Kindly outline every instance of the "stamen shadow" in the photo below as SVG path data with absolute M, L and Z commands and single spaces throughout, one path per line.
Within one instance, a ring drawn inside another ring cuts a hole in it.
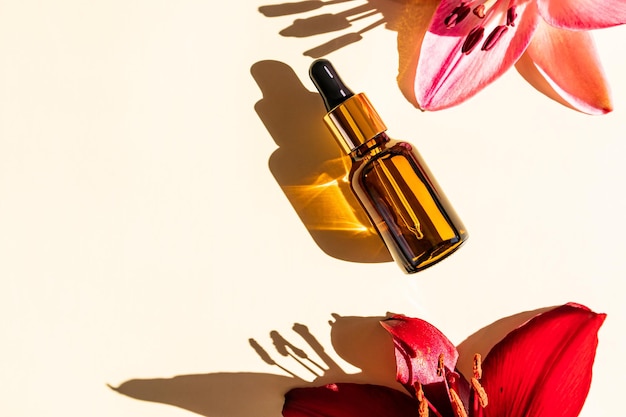
M 204 374 L 181 375 L 170 378 L 131 379 L 116 387 L 108 385 L 113 391 L 134 399 L 174 406 L 208 417 L 275 417 L 280 415 L 283 402 L 283 396 L 290 388 L 319 385 L 331 382 L 379 383 L 401 388 L 395 381 L 395 373 L 393 347 L 388 335 L 377 322 L 383 317 L 343 317 L 333 313 L 334 322 L 330 322 L 333 344 L 337 346 L 337 351 L 346 355 L 346 359 L 355 359 L 354 365 L 364 367 L 362 372 L 351 374 L 344 371 L 318 341 L 305 324 L 295 323 L 292 330 L 300 337 L 295 341 L 281 335 L 275 330 L 271 331 L 268 340 L 262 344 L 271 346 L 273 342 L 278 344 L 277 353 L 269 353 L 260 343 L 253 339 L 249 340 L 250 345 L 264 362 L 281 370 L 285 375 L 246 372 L 236 373 L 223 372 Z M 279 360 L 274 357 L 283 357 L 284 346 L 306 353 L 311 362 L 307 367 L 289 357 Z M 320 371 L 312 374 L 307 368 L 315 367 Z M 362 353 L 354 353 L 357 349 Z
M 269 158 L 269 169 L 317 245 L 328 255 L 341 260 L 364 263 L 389 262 L 391 257 L 351 190 L 347 178 L 349 162 L 322 121 L 325 111 L 320 95 L 307 90 L 290 67 L 279 61 L 266 60 L 255 63 L 251 69 L 251 73 L 261 90 L 263 97 L 255 105 L 256 112 L 279 147 Z
M 304 51 L 303 55 L 318 58 L 322 57 L 362 40 L 366 33 L 379 27 L 397 32 L 398 68 L 397 82 L 400 90 L 409 102 L 419 108 L 414 92 L 414 84 L 417 65 L 423 39 L 435 10 L 441 0 L 368 0 L 355 6 L 349 4 L 340 12 L 312 14 L 317 10 L 328 6 L 337 9 L 337 3 L 349 3 L 354 0 L 305 0 L 305 1 L 259 6 L 259 12 L 269 18 L 276 18 L 297 15 L 291 24 L 279 31 L 280 36 L 303 38 L 319 37 L 328 34 L 337 34 L 322 43 Z
M 296 341 L 272 331 L 267 340 L 260 343 L 253 339 L 249 340 L 251 347 L 267 365 L 279 367 L 285 375 L 246 372 L 236 373 L 223 372 L 204 374 L 181 375 L 170 378 L 131 379 L 116 387 L 108 385 L 113 391 L 134 399 L 175 406 L 208 417 L 275 417 L 280 415 L 285 393 L 293 387 L 317 386 L 333 382 L 365 383 L 383 385 L 402 390 L 401 386 L 395 381 L 395 359 L 390 335 L 378 324 L 384 316 L 361 317 L 332 314 L 334 321 L 329 321 L 332 347 L 337 355 L 360 370 L 356 373 L 348 373 L 342 369 L 304 324 L 295 323 L 292 329 L 299 337 Z M 471 375 L 472 358 L 475 351 L 484 354 L 499 340 L 512 330 L 546 308 L 521 313 L 501 319 L 479 330 L 459 345 L 459 370 L 465 375 Z M 274 357 L 284 357 L 281 352 L 269 353 L 261 344 L 272 346 L 272 339 L 279 342 L 280 350 L 288 346 L 307 353 L 307 357 L 319 364 L 322 375 L 314 376 L 297 362 L 288 357 L 278 362 Z M 303 373 L 309 378 L 296 376 Z M 468 366 L 468 370 L 461 369 Z
M 360 41 L 365 33 L 380 26 L 394 31 L 396 25 L 407 0 L 368 0 L 355 6 L 348 5 L 348 8 L 336 13 L 323 13 L 312 15 L 310 13 L 328 6 L 335 8 L 338 3 L 348 3 L 355 0 L 307 0 L 303 1 L 264 5 L 257 10 L 265 16 L 272 18 L 296 15 L 304 16 L 295 18 L 290 25 L 279 31 L 280 36 L 304 38 L 353 29 L 302 53 L 313 58 L 318 58 L 356 42 Z

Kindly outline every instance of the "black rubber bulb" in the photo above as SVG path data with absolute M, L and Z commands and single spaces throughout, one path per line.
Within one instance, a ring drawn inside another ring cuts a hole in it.
M 323 99 L 327 111 L 331 110 L 346 100 L 355 95 L 343 82 L 330 62 L 325 59 L 318 59 L 311 64 L 310 68 L 309 75 Z

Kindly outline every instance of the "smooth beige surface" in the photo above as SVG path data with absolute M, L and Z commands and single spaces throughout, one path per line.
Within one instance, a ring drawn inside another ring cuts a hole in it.
M 390 381 L 391 363 L 377 360 L 379 331 L 371 318 L 392 311 L 428 319 L 457 343 L 500 318 L 573 300 L 609 315 L 601 331 L 593 383 L 582 417 L 622 415 L 626 316 L 622 286 L 626 271 L 625 187 L 626 59 L 623 53 L 624 27 L 597 32 L 596 41 L 613 91 L 615 110 L 608 116 L 592 117 L 571 111 L 537 93 L 514 69 L 465 105 L 437 113 L 419 113 L 402 97 L 395 82 L 397 70 L 396 32 L 376 24 L 381 14 L 354 20 L 351 28 L 303 37 L 306 28 L 287 29 L 295 20 L 326 14 L 349 16 L 351 8 L 369 3 L 354 0 L 288 16 L 266 17 L 258 9 L 269 1 L 30 1 L 0 1 L 0 414 L 4 416 L 194 416 L 221 417 L 278 416 L 284 390 L 310 380 L 324 361 L 330 379 Z M 355 92 L 365 91 L 394 136 L 416 144 L 465 223 L 471 236 L 466 245 L 445 261 L 415 276 L 405 276 L 380 248 L 380 241 L 363 229 L 342 191 L 340 155 L 324 129 L 322 104 L 307 76 L 311 56 L 320 46 Z M 277 351 L 271 339 L 285 339 L 310 355 L 301 364 Z M 340 36 L 349 40 L 366 27 L 361 39 L 332 52 L 324 44 Z M 262 348 L 278 365 L 263 361 Z

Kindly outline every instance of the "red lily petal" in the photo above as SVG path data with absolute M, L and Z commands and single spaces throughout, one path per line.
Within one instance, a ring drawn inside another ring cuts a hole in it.
M 459 4 L 459 0 L 443 0 L 432 19 L 429 29 L 424 38 L 421 48 L 414 88 L 416 98 L 421 108 L 427 110 L 437 110 L 447 108 L 463 102 L 477 93 L 500 76 L 518 60 L 530 42 L 533 33 L 540 19 L 535 2 L 522 2 L 516 6 L 517 19 L 488 51 L 481 50 L 481 46 L 491 32 L 506 22 L 508 2 L 499 2 L 494 5 L 490 15 L 484 19 L 480 19 L 471 13 L 463 20 L 450 28 L 445 25 L 444 21 Z M 479 25 L 484 25 L 485 36 L 469 54 L 462 53 L 462 48 L 471 30 Z
M 586 30 L 604 28 L 626 23 L 626 2 L 619 0 L 538 0 L 539 12 L 546 22 L 552 26 L 568 29 L 582 29 Z
M 572 107 L 580 111 L 591 114 L 604 114 L 612 111 L 612 106 L 609 88 L 590 33 L 558 29 L 541 22 L 538 27 L 525 55 L 516 65 L 521 74 L 537 87 L 533 79 L 542 76 L 556 94 Z
M 489 417 L 509 416 L 513 417 L 542 416 L 577 417 L 582 407 L 591 383 L 591 372 L 598 340 L 597 333 L 607 315 L 594 313 L 586 307 L 575 304 L 568 304 L 540 314 L 510 333 L 490 351 L 483 363 L 483 375 L 482 384 L 489 397 L 489 404 L 484 410 L 484 416 Z
M 282 413 L 284 417 L 415 417 L 419 415 L 418 409 L 419 405 L 418 401 L 399 391 L 383 386 L 364 384 L 338 383 L 319 387 L 293 389 L 286 394 Z
M 424 385 L 443 381 L 443 376 L 437 376 L 439 356 L 443 353 L 444 364 L 449 370 L 454 370 L 458 359 L 458 353 L 454 345 L 436 328 L 424 320 L 399 315 L 395 315 L 381 322 L 382 326 L 392 335 L 394 343 L 396 359 L 397 380 L 410 390 L 417 381 Z

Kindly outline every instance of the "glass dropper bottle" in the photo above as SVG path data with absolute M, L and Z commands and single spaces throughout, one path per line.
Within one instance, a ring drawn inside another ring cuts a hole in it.
M 324 102 L 327 112 L 324 121 L 343 150 L 350 156 L 352 164 L 349 174 L 351 188 L 396 262 L 408 273 L 415 273 L 435 264 L 450 255 L 466 241 L 468 234 L 463 224 L 414 146 L 407 142 L 392 139 L 385 133 L 387 128 L 364 93 L 354 94 L 342 81 L 330 62 L 324 58 L 312 62 L 309 74 Z

